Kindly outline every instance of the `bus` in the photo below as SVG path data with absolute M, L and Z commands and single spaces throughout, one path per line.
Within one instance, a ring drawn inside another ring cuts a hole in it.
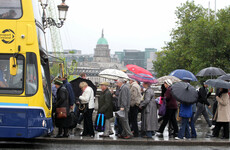
M 0 0 L 0 138 L 31 138 L 45 135 L 52 132 L 53 128 L 52 119 L 52 111 L 51 86 L 49 64 L 45 37 L 45 33 L 42 22 L 41 13 L 41 6 L 39 0 Z

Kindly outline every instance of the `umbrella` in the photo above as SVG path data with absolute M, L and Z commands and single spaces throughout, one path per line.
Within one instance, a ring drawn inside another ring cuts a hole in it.
M 109 79 L 116 80 L 119 78 L 129 79 L 127 78 L 129 78 L 127 74 L 122 71 L 115 69 L 106 69 L 102 71 L 99 73 L 99 76 L 105 78 Z
M 188 83 L 184 82 L 176 82 L 178 83 L 174 83 L 171 87 L 172 87 L 172 91 L 171 91 L 173 96 L 175 97 L 177 101 L 182 102 L 180 103 L 192 104 L 196 102 L 197 102 L 198 97 L 198 93 L 194 87 Z
M 149 75 L 141 73 L 142 74 L 136 74 L 130 75 L 129 73 L 129 77 L 136 80 L 140 82 L 155 83 L 159 82 L 153 77 Z
M 176 69 L 178 70 L 174 70 L 174 71 L 170 73 L 170 76 L 174 76 L 182 80 L 197 81 L 197 79 L 194 74 L 187 70 L 181 69 Z
M 140 74 L 141 73 L 146 74 L 152 76 L 152 74 L 147 70 L 143 68 L 136 65 L 129 64 L 125 66 L 128 67 L 126 68 L 135 74 Z
M 75 79 L 70 82 L 70 83 L 72 86 L 75 96 L 75 97 L 79 98 L 78 97 L 82 95 L 82 91 L 80 87 L 79 88 L 79 84 L 82 82 L 85 82 L 92 88 L 94 92 L 94 96 L 96 96 L 97 88 L 92 82 L 93 81 L 87 80 L 89 79 L 84 79 L 80 77 L 79 77 Z
M 230 89 L 230 83 L 226 81 L 219 79 L 210 79 L 206 81 L 205 84 L 208 85 L 213 86 L 211 87 L 221 88 Z
M 182 81 L 181 80 L 174 76 L 164 76 L 157 79 L 159 85 L 165 83 L 163 82 L 167 79 L 170 79 L 173 83 L 178 82 Z
M 230 80 L 230 74 L 225 74 L 227 75 L 223 75 L 217 78 L 217 79 L 226 80 Z
M 209 68 L 205 68 L 198 72 L 196 76 L 213 76 L 226 75 L 226 74 L 221 68 L 211 67 L 207 67 Z

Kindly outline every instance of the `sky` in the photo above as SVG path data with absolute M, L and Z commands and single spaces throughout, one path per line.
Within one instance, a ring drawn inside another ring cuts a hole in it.
M 176 18 L 175 11 L 177 7 L 186 2 L 186 0 L 66 0 L 66 4 L 69 5 L 69 9 L 67 13 L 67 18 L 63 26 L 60 30 L 63 47 L 65 49 L 73 49 L 82 50 L 82 54 L 93 54 L 97 41 L 101 36 L 102 29 L 104 29 L 104 36 L 107 40 L 112 54 L 116 51 L 122 51 L 125 49 L 132 49 L 143 50 L 146 48 L 155 48 L 160 51 L 165 46 L 165 42 L 170 42 L 170 34 L 175 25 Z M 210 8 L 214 10 L 215 6 L 215 0 L 198 0 L 194 0 L 195 4 L 199 4 L 206 8 L 208 8 L 209 1 L 210 1 Z M 216 0 L 216 5 L 217 9 L 224 8 L 230 5 L 230 0 Z

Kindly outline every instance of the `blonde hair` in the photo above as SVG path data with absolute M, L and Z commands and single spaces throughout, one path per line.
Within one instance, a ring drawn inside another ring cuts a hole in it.
M 81 82 L 79 85 L 80 88 L 87 87 L 89 85 L 85 82 Z

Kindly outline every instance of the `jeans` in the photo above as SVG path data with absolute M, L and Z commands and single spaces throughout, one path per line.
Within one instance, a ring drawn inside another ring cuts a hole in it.
M 137 120 L 137 116 L 139 111 L 138 110 L 138 106 L 134 105 L 136 106 L 130 107 L 129 116 L 129 123 L 131 126 L 131 130 L 134 131 L 134 136 L 138 136 L 139 134 Z
M 194 116 L 195 112 L 193 112 L 190 123 L 191 131 L 191 136 L 192 138 L 196 138 L 197 136 L 194 123 Z
M 94 109 L 89 109 L 83 114 L 84 120 L 84 126 L 83 135 L 87 135 L 94 136 L 95 135 L 94 132 L 93 125 L 92 116 Z
M 183 137 L 190 138 L 189 123 L 189 118 L 186 118 L 182 117 L 182 121 L 179 133 L 178 132 L 178 137 L 181 139 L 183 139 Z
M 209 119 L 209 117 L 206 110 L 205 105 L 206 104 L 202 104 L 198 102 L 197 105 L 197 109 L 194 119 L 194 123 L 195 123 L 198 117 L 202 114 L 204 117 L 209 126 L 210 128 L 212 124 L 211 123 Z
M 164 130 L 169 121 L 171 121 L 174 131 L 173 135 L 176 136 L 177 136 L 178 131 L 178 127 L 176 119 L 176 115 L 177 109 L 166 109 L 166 112 L 164 117 L 163 118 L 163 122 L 160 127 L 159 130 L 160 133 L 163 133 Z

